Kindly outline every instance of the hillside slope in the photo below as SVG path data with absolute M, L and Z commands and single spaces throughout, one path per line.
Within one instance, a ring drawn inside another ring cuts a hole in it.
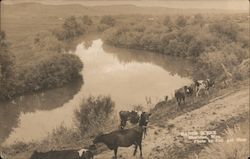
M 166 153 L 164 150 L 175 143 L 176 139 L 180 134 L 180 132 L 186 131 L 201 130 L 218 130 L 217 133 L 220 133 L 221 129 L 218 129 L 223 125 L 228 124 L 227 121 L 233 122 L 238 123 L 237 122 L 242 116 L 246 115 L 249 110 L 249 89 L 243 89 L 232 94 L 226 96 L 218 97 L 210 101 L 210 103 L 200 108 L 184 114 L 166 122 L 165 125 L 170 125 L 174 128 L 169 129 L 168 126 L 165 128 L 159 127 L 154 125 L 150 125 L 148 129 L 148 134 L 143 141 L 143 158 L 167 158 Z M 138 152 L 136 157 L 133 157 L 132 155 L 134 147 L 130 146 L 132 147 L 126 148 L 119 148 L 118 153 L 119 159 L 125 159 L 140 158 Z M 113 155 L 113 151 L 107 151 L 94 157 L 97 159 L 110 159 Z

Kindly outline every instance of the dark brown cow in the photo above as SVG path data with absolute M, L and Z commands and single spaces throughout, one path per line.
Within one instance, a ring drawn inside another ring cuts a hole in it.
M 132 145 L 135 145 L 135 149 L 133 154 L 136 155 L 137 149 L 139 145 L 140 151 L 140 156 L 142 156 L 142 142 L 143 132 L 144 132 L 149 120 L 149 116 L 152 114 L 147 113 L 143 112 L 145 113 L 142 113 L 140 119 L 139 124 L 140 125 L 133 128 L 121 130 L 117 130 L 107 134 L 98 135 L 94 140 L 93 143 L 95 144 L 100 143 L 104 143 L 110 150 L 114 150 L 115 159 L 117 156 L 118 147 L 128 147 Z
M 175 97 L 177 101 L 178 105 L 177 110 L 183 101 L 184 105 L 185 103 L 185 99 L 187 96 L 191 96 L 193 93 L 194 92 L 192 87 L 190 86 L 185 86 L 175 91 Z

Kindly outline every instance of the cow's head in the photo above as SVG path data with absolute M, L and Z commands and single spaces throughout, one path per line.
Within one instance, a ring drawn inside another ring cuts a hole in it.
M 215 83 L 214 80 L 207 79 L 208 87 L 214 87 Z
M 149 122 L 149 118 L 151 115 L 151 113 L 146 112 L 142 112 L 139 123 L 139 126 L 147 126 L 147 125 Z
M 101 143 L 102 142 L 102 138 L 104 134 L 102 133 L 101 133 L 97 135 L 93 141 L 93 144 Z

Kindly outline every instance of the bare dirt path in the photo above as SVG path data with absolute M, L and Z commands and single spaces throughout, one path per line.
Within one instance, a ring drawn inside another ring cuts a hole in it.
M 162 158 L 162 159 L 166 158 L 163 152 L 154 150 L 159 149 L 162 147 L 165 147 L 174 143 L 175 137 L 179 135 L 181 131 L 205 130 L 209 130 L 213 127 L 213 123 L 221 123 L 230 119 L 233 117 L 239 116 L 249 111 L 249 89 L 243 89 L 241 90 L 229 95 L 215 98 L 217 99 L 211 99 L 210 103 L 200 108 L 184 114 L 166 122 L 166 128 L 159 127 L 154 125 L 150 125 L 148 129 L 148 134 L 143 141 L 143 158 L 145 159 L 150 158 L 148 159 Z M 132 146 L 128 148 L 118 148 L 118 159 L 135 159 L 140 158 L 138 152 L 136 157 L 132 156 L 134 147 Z M 110 159 L 113 155 L 113 151 L 108 150 L 94 157 L 96 159 Z M 167 125 L 172 125 L 173 127 L 170 131 Z

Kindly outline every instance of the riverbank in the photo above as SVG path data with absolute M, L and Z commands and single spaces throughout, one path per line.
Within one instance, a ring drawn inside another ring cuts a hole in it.
M 25 40 L 20 41 L 16 39 L 11 39 L 9 42 L 8 36 L 3 31 L 1 34 L 1 57 L 0 61 L 1 65 L 1 73 L 0 71 L 1 83 L 0 100 L 3 101 L 10 100 L 17 96 L 20 96 L 63 86 L 71 82 L 76 81 L 82 78 L 81 72 L 83 68 L 83 63 L 78 56 L 69 53 L 75 46 L 75 39 L 85 34 L 88 30 L 88 25 L 82 24 L 74 17 L 68 17 L 62 24 L 62 26 L 53 28 L 53 30 L 46 30 L 41 31 L 39 30 L 35 33 L 31 33 L 27 35 L 20 30 L 19 36 L 23 37 Z M 88 17 L 82 17 L 82 22 L 91 21 Z M 75 27 L 76 24 L 79 27 Z
M 208 78 L 219 81 L 225 81 L 229 79 L 240 80 L 248 77 L 249 73 L 245 67 L 244 71 L 239 67 L 242 65 L 249 65 L 248 42 L 248 36 L 243 32 L 247 32 L 247 14 L 232 14 L 229 19 L 227 15 L 217 15 L 195 14 L 193 15 L 178 15 L 156 16 L 134 16 L 130 18 L 123 17 L 122 22 L 118 17 L 115 21 L 119 21 L 119 25 L 106 29 L 103 34 L 103 38 L 105 43 L 112 46 L 124 48 L 150 51 L 161 54 L 191 59 L 196 63 L 196 69 L 194 69 L 192 73 L 194 79 L 203 79 Z
M 170 159 L 177 158 L 175 159 L 184 158 L 194 158 L 204 149 L 211 144 L 206 143 L 204 144 L 197 144 L 188 142 L 181 137 L 181 132 L 204 131 L 216 131 L 216 134 L 224 138 L 225 140 L 230 139 L 230 136 L 226 136 L 225 131 L 232 131 L 236 125 L 241 125 L 242 131 L 246 131 L 243 136 L 239 134 L 233 137 L 245 138 L 245 142 L 229 143 L 227 144 L 236 144 L 240 147 L 244 145 L 249 145 L 248 132 L 249 130 L 247 126 L 249 121 L 249 113 L 248 115 L 249 107 L 249 90 L 245 86 L 247 85 L 242 85 L 242 87 L 236 89 L 235 88 L 233 92 L 226 95 L 219 96 L 210 100 L 210 102 L 195 109 L 187 109 L 189 108 L 183 110 L 184 113 L 175 116 L 171 118 L 159 118 L 158 120 L 159 113 L 155 113 L 155 115 L 153 111 L 152 122 L 148 129 L 148 134 L 143 142 L 143 156 L 146 158 L 151 158 Z M 118 154 L 119 159 L 136 158 L 140 157 L 132 157 L 132 150 L 127 148 L 119 148 Z M 114 155 L 112 151 L 109 150 L 94 157 L 98 159 L 106 158 L 110 158 Z M 246 151 L 240 154 L 248 155 L 247 148 Z M 226 149 L 231 155 L 235 155 L 234 153 Z M 223 154 L 223 150 L 222 147 L 219 153 Z M 164 110 L 160 114 L 165 115 Z M 222 143 L 215 143 L 212 145 L 220 144 Z M 166 105 L 165 104 L 165 109 L 168 109 Z M 186 106 L 191 108 L 191 105 Z M 225 145 L 228 143 L 224 143 Z
M 12 83 L 18 84 L 18 86 L 14 86 L 10 84 L 4 84 L 9 86 L 9 91 L 3 90 L 5 98 L 11 98 L 15 95 L 47 89 L 64 85 L 72 79 L 71 75 L 62 77 L 69 79 L 65 81 L 61 78 L 53 78 L 52 84 L 45 82 L 46 84 L 38 84 L 34 81 L 29 82 L 31 86 L 27 86 L 27 79 L 32 78 L 40 80 L 39 73 L 34 77 L 23 78 L 23 74 L 29 71 L 33 73 L 42 72 L 40 65 L 48 65 L 49 63 L 58 64 L 54 59 L 66 59 L 62 56 L 67 56 L 71 64 L 78 63 L 77 70 L 79 71 L 82 67 L 78 60 L 70 55 L 63 55 L 61 54 L 73 49 L 74 41 L 91 32 L 102 34 L 105 43 L 119 47 L 151 51 L 155 53 L 158 53 L 189 58 L 195 60 L 197 64 L 196 68 L 191 73 L 194 79 L 202 78 L 209 78 L 221 81 L 226 80 L 225 71 L 232 74 L 234 80 L 240 80 L 248 77 L 249 73 L 246 69 L 249 64 L 248 55 L 246 49 L 248 46 L 248 39 L 245 34 L 247 27 L 247 17 L 245 13 L 233 13 L 222 11 L 222 17 L 208 10 L 206 14 L 197 14 L 198 11 L 192 12 L 184 10 L 189 13 L 185 16 L 179 15 L 176 13 L 165 16 L 168 12 L 157 13 L 159 15 L 141 15 L 148 13 L 148 10 L 144 12 L 145 8 L 139 11 L 137 15 L 117 15 L 117 11 L 109 12 L 111 16 L 101 16 L 101 13 L 109 13 L 104 11 L 111 6 L 98 7 L 103 9 L 94 14 L 93 10 L 96 10 L 96 7 L 85 7 L 79 5 L 55 6 L 27 3 L 28 4 L 5 5 L 4 14 L 4 23 L 3 27 L 6 31 L 8 38 L 12 44 L 10 50 L 16 58 L 15 74 L 20 76 L 14 78 Z M 18 16 L 11 16 L 12 11 L 23 16 L 23 22 L 19 21 Z M 67 9 L 74 8 L 75 12 L 70 14 L 61 13 Z M 21 7 L 30 8 L 21 13 Z M 41 14 L 41 8 L 45 9 L 47 14 Z M 226 18 L 230 13 L 231 19 Z M 224 65 L 226 69 L 222 68 L 220 64 Z M 86 12 L 81 8 L 87 8 Z M 92 16 L 84 16 L 85 13 Z M 118 6 L 124 8 L 129 6 Z M 39 82 L 44 83 L 45 79 Z M 217 54 L 216 58 L 212 54 Z M 34 67 L 36 71 L 31 71 Z M 223 25 L 224 22 L 229 25 Z M 31 14 L 35 16 L 28 16 Z M 18 81 L 16 79 L 23 79 Z
M 186 104 L 181 111 L 176 111 L 176 107 L 177 105 L 175 99 L 165 102 L 158 103 L 155 108 L 151 110 L 152 116 L 150 120 L 150 124 L 148 130 L 148 134 L 143 141 L 143 151 L 144 157 L 149 158 L 184 158 L 188 156 L 192 158 L 200 153 L 206 153 L 206 148 L 212 144 L 207 143 L 203 144 L 185 143 L 180 136 L 181 132 L 192 131 L 216 131 L 216 134 L 226 139 L 230 137 L 223 133 L 229 131 L 234 131 L 234 127 L 238 125 L 241 127 L 242 131 L 248 131 L 248 126 L 243 127 L 248 123 L 249 117 L 248 110 L 249 112 L 249 99 L 248 80 L 240 83 L 237 83 L 225 89 L 219 89 L 213 90 L 209 96 L 204 97 L 200 97 L 196 99 L 188 99 Z M 79 136 L 76 129 L 69 130 L 69 129 L 62 127 L 55 131 L 49 138 L 43 141 L 51 140 L 49 146 L 44 146 L 37 143 L 18 143 L 4 149 L 6 153 L 14 159 L 21 159 L 28 158 L 32 154 L 34 150 L 43 151 L 47 151 L 53 149 L 57 150 L 72 149 L 78 149 L 91 144 L 94 137 L 93 135 Z M 110 158 L 113 156 L 113 152 L 102 146 L 98 151 L 98 155 L 94 158 Z M 101 129 L 105 132 L 109 132 L 117 128 L 118 123 L 110 119 Z M 120 148 L 119 151 L 120 158 L 126 159 L 132 157 L 132 150 L 128 148 Z M 246 138 L 249 136 L 244 135 L 249 133 L 244 133 L 243 135 L 234 137 Z M 245 144 L 249 144 L 244 142 L 243 143 L 237 142 L 238 145 Z M 218 143 L 214 143 L 211 145 L 216 145 Z M 57 143 L 52 141 L 57 140 Z

